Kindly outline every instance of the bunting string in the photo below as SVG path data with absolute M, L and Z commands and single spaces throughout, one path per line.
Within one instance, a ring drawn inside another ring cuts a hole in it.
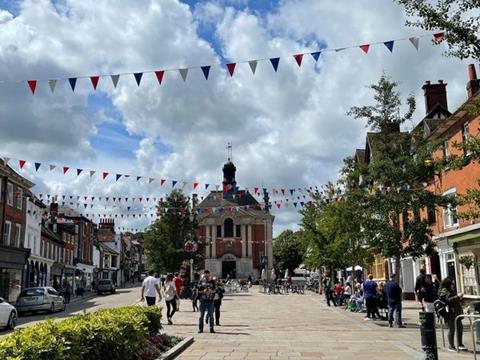
M 67 81 L 73 93 L 77 84 L 77 80 L 82 79 L 88 80 L 94 91 L 98 89 L 100 83 L 104 82 L 104 79 L 109 79 L 115 89 L 121 77 L 128 76 L 133 77 L 139 88 L 144 74 L 154 74 L 159 86 L 164 82 L 165 73 L 178 73 L 183 81 L 187 81 L 188 75 L 191 70 L 201 70 L 205 80 L 209 79 L 210 71 L 213 65 L 199 65 L 181 68 L 168 68 L 143 71 L 127 72 L 108 74 L 78 75 L 65 78 L 59 77 L 55 79 L 26 79 L 10 81 L 8 80 L 0 80 L 0 84 L 6 84 L 25 83 L 33 95 L 37 90 L 37 84 L 41 82 L 47 83 L 53 95 L 59 81 Z M 394 50 L 394 44 L 401 41 L 408 41 L 418 51 L 419 49 L 420 39 L 430 37 L 435 44 L 441 43 L 444 39 L 444 32 L 437 32 L 422 35 L 396 39 L 335 48 L 326 48 L 292 54 L 288 57 L 294 60 L 300 69 L 302 65 L 304 56 L 309 54 L 317 64 L 320 55 L 329 52 L 336 53 L 350 49 L 358 48 L 367 55 L 372 46 L 380 45 L 385 47 L 392 54 Z M 281 57 L 270 57 L 268 58 L 260 58 L 226 63 L 220 64 L 221 68 L 227 72 L 229 77 L 233 77 L 235 72 L 238 68 L 238 64 L 248 64 L 253 76 L 257 69 L 258 62 L 270 62 L 274 72 L 277 74 Z
M 25 170 L 31 164 L 37 173 L 41 169 L 45 169 L 50 173 L 59 173 L 64 176 L 87 177 L 94 179 L 108 180 L 116 182 L 122 181 L 141 182 L 149 184 L 154 184 L 161 187 L 169 187 L 173 190 L 174 189 L 197 191 L 220 191 L 229 192 L 235 189 L 230 185 L 222 186 L 218 184 L 210 183 L 204 183 L 194 180 L 186 180 L 166 178 L 161 178 L 153 176 L 121 174 L 105 170 L 88 170 L 81 168 L 75 168 L 70 166 L 53 164 L 47 164 L 40 162 L 32 162 L 22 159 L 16 159 L 9 157 L 3 157 L 5 164 L 12 165 L 13 159 L 18 162 L 17 170 Z M 253 195 L 262 195 L 266 192 L 272 194 L 279 195 L 310 194 L 321 191 L 318 185 L 309 186 L 286 186 L 267 187 L 258 185 L 244 187 L 245 190 Z M 237 186 L 236 190 L 240 190 Z

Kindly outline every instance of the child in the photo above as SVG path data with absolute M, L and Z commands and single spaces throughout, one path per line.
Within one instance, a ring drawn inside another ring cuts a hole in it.
M 199 285 L 195 284 L 193 286 L 191 298 L 192 302 L 193 312 L 199 311 L 198 310 L 198 286 Z

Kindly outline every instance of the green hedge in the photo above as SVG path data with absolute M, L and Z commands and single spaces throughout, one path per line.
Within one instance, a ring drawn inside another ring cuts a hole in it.
M 128 360 L 139 359 L 144 349 L 149 335 L 158 333 L 160 327 L 161 309 L 155 306 L 150 307 L 131 306 L 122 308 L 110 309 L 71 317 L 61 321 L 55 321 L 49 320 L 17 331 L 0 339 L 0 360 L 92 360 L 96 359 L 119 360 Z

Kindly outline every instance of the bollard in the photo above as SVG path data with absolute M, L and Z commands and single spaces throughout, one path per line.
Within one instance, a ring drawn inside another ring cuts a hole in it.
M 438 360 L 438 355 L 436 337 L 436 333 L 434 313 L 419 312 L 421 340 L 422 349 L 425 355 L 425 359 L 432 360 Z

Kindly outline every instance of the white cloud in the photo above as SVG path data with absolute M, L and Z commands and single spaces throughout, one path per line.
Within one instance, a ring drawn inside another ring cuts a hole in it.
M 116 90 L 107 78 L 100 79 L 99 90 L 111 98 L 128 132 L 143 137 L 135 153 L 136 161 L 96 152 L 88 142 L 100 122 L 110 121 L 105 114 L 87 107 L 87 96 L 93 93 L 88 79 L 79 79 L 74 95 L 66 82 L 59 83 L 56 94 L 50 94 L 47 82 L 39 83 L 36 95 L 32 97 L 25 84 L 0 84 L 0 127 L 0 153 L 56 163 L 66 162 L 75 166 L 115 172 L 215 183 L 221 182 L 221 166 L 226 156 L 225 146 L 228 141 L 233 143 L 239 185 L 276 187 L 321 184 L 336 177 L 342 159 L 364 144 L 364 125 L 347 117 L 349 107 L 370 102 L 371 95 L 366 86 L 377 81 L 383 71 L 399 82 L 403 96 L 414 91 L 418 102 L 417 120 L 424 114 L 421 86 L 424 80 L 444 79 L 448 84 L 450 109 L 455 109 L 465 98 L 465 63 L 441 56 L 442 46 L 435 47 L 423 38 L 418 54 L 409 42 L 397 42 L 392 55 L 383 45 L 373 46 L 367 56 L 357 48 L 335 53 L 325 53 L 316 65 L 309 55 L 299 69 L 291 55 L 321 46 L 336 47 L 391 39 L 419 34 L 418 30 L 404 27 L 404 13 L 394 2 L 379 0 L 359 0 L 346 2 L 309 0 L 282 1 L 277 8 L 263 17 L 253 9 L 239 10 L 228 6 L 237 2 L 206 1 L 193 9 L 175 0 L 135 2 L 127 1 L 67 1 L 54 5 L 46 0 L 22 1 L 18 16 L 14 17 L 6 11 L 0 11 L 0 78 L 7 80 L 65 77 L 79 74 L 114 73 L 213 64 L 208 83 L 199 69 L 191 69 L 185 84 L 177 72 L 166 72 L 162 86 L 158 85 L 153 74 L 145 74 L 138 89 L 132 76 L 122 76 Z M 63 176 L 30 172 L 40 189 L 50 188 L 52 192 L 122 195 L 158 195 L 166 192 L 158 183 L 90 180 L 88 175 L 66 182 Z M 254 77 L 246 63 L 238 64 L 232 79 L 221 64 L 223 58 L 233 61 L 282 56 L 277 74 L 268 61 L 260 62 Z M 276 210 L 276 232 L 299 221 L 299 216 L 292 210 Z M 198 26 L 212 30 L 215 47 L 198 36 Z M 173 151 L 165 153 L 157 149 L 160 141 Z

